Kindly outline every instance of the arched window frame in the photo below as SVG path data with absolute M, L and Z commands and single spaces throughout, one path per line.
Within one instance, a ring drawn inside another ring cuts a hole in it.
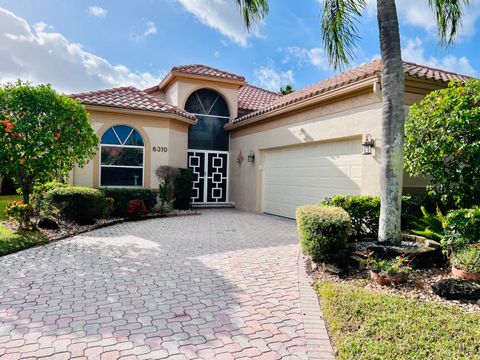
M 193 115 L 200 116 L 206 116 L 225 119 L 230 119 L 230 110 L 229 105 L 227 101 L 223 95 L 217 91 L 209 88 L 199 88 L 194 91 L 188 96 L 186 100 L 185 107 L 186 108 L 189 100 L 192 96 L 196 96 L 204 112 L 201 113 L 191 112 Z M 208 91 L 217 95 L 217 97 L 214 102 L 208 110 L 204 107 L 201 100 L 199 96 L 199 91 Z M 218 99 L 221 99 L 225 102 L 229 116 L 215 115 L 210 114 L 215 105 L 218 100 Z
M 100 142 L 99 181 L 100 187 L 123 188 L 137 188 L 144 187 L 145 179 L 145 141 L 141 133 L 135 128 L 129 125 L 125 124 L 118 124 L 112 126 L 108 128 L 104 131 Z M 117 165 L 103 164 L 102 153 L 103 155 L 103 149 L 109 147 L 119 148 L 142 149 L 142 166 L 122 165 Z M 135 169 L 141 169 L 141 179 L 140 184 L 136 185 L 111 185 L 102 183 L 102 168 L 112 168 Z M 113 130 L 120 144 L 116 144 L 104 143 L 103 139 L 109 130 Z M 127 142 L 134 131 L 136 132 L 142 141 L 142 145 L 126 145 L 125 143 Z M 123 141 L 120 138 L 120 137 L 115 130 L 115 128 L 120 126 L 128 127 L 130 131 Z

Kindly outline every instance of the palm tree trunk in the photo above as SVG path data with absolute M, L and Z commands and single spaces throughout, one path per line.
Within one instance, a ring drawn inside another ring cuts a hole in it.
M 381 203 L 379 233 L 378 237 L 381 242 L 399 243 L 401 239 L 401 204 L 403 181 L 403 151 L 405 115 L 404 102 L 404 80 L 403 65 L 401 54 L 400 35 L 395 0 L 377 0 L 377 13 L 379 28 L 381 53 L 383 65 L 382 70 L 382 87 L 383 103 L 382 128 L 381 188 Z

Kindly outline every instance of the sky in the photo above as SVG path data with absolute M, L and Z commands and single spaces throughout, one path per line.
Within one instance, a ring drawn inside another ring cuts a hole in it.
M 299 89 L 335 74 L 322 47 L 320 21 L 322 0 L 271 0 L 268 16 L 250 32 L 246 31 L 235 0 L 0 0 L 0 84 L 19 79 L 36 83 L 50 83 L 57 90 L 67 93 L 80 92 L 123 86 L 135 86 L 141 89 L 158 84 L 173 66 L 191 64 L 204 64 L 245 76 L 249 83 L 274 91 L 287 84 Z M 397 0 L 402 46 L 403 59 L 472 76 L 480 76 L 480 0 L 471 0 L 469 8 L 464 9 L 463 24 L 455 44 L 446 48 L 439 45 L 434 18 L 426 0 Z M 378 57 L 380 52 L 376 16 L 376 0 L 367 0 L 367 6 L 358 24 L 358 30 L 361 37 L 351 66 L 359 65 Z

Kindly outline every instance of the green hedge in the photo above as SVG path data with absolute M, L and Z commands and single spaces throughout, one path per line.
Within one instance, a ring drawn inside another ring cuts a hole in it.
M 61 216 L 69 220 L 72 220 L 78 223 L 90 223 L 97 219 L 110 216 L 113 206 L 112 202 L 105 199 L 103 192 L 97 189 L 68 186 L 66 187 L 54 187 L 44 195 L 44 201 L 56 207 L 60 212 Z
M 468 245 L 480 243 L 480 208 L 474 207 L 475 208 L 454 210 L 449 211 L 445 219 L 446 235 L 442 241 L 442 245 L 450 247 L 453 250 L 459 250 L 468 246 Z
M 193 173 L 191 169 L 181 168 L 178 176 L 174 179 L 175 198 L 174 205 L 175 209 L 185 210 L 190 209 L 191 205 L 191 200 L 193 189 Z
M 151 189 L 137 189 L 115 188 L 104 188 L 102 190 L 106 198 L 110 197 L 114 199 L 114 207 L 113 216 L 120 217 L 124 217 L 128 216 L 128 208 L 130 200 L 143 200 L 147 210 L 147 212 L 151 212 L 157 203 L 158 191 Z
M 351 241 L 359 240 L 370 237 L 375 238 L 378 236 L 378 232 L 380 211 L 380 197 L 348 195 L 348 196 L 338 195 L 331 198 L 326 198 L 322 205 L 342 207 L 351 217 L 353 231 L 350 237 Z M 435 200 L 427 195 L 406 195 L 402 197 L 402 229 L 409 229 L 416 220 L 422 216 L 421 207 L 424 206 L 430 211 L 435 211 L 436 207 Z
M 296 217 L 301 246 L 304 253 L 311 256 L 316 261 L 327 261 L 340 259 L 345 253 L 348 244 L 347 240 L 352 230 L 352 223 L 350 217 L 346 211 L 340 207 L 311 205 L 298 207 L 296 211 Z

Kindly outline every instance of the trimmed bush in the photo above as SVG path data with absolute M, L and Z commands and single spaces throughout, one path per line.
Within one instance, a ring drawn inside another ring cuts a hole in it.
M 442 241 L 442 245 L 452 250 L 459 250 L 473 244 L 480 243 L 480 208 L 476 207 L 468 209 L 451 210 L 445 218 L 446 235 Z
M 352 223 L 352 227 L 353 231 L 349 239 L 353 241 L 361 240 L 367 238 L 376 238 L 378 233 L 380 210 L 380 197 L 368 196 L 346 195 L 348 196 L 338 195 L 331 198 L 326 198 L 322 204 L 329 206 L 335 206 L 343 208 L 350 216 Z M 402 198 L 402 229 L 406 230 L 412 227 L 413 223 L 423 216 L 421 209 L 422 205 L 429 211 L 436 211 L 436 203 L 434 199 L 427 195 L 404 195 Z
M 131 200 L 141 200 L 144 202 L 147 212 L 151 212 L 157 203 L 158 190 L 149 189 L 136 189 L 114 188 L 104 188 L 102 190 L 106 197 L 110 197 L 114 199 L 115 207 L 114 205 L 113 216 L 120 217 L 127 217 L 129 204 Z
M 353 232 L 350 237 L 351 240 L 358 240 L 369 237 L 376 237 L 378 232 L 380 209 L 380 197 L 364 196 L 342 196 L 338 195 L 331 198 L 326 198 L 322 205 L 324 205 L 340 207 L 348 213 L 351 219 Z
M 107 217 L 111 214 L 107 213 L 111 208 L 111 201 L 107 201 L 102 191 L 95 189 L 69 186 L 67 187 L 56 187 L 46 193 L 43 199 L 48 203 L 59 209 L 61 216 L 69 220 L 72 220 L 80 224 L 85 224 L 92 223 L 96 219 Z
M 301 246 L 304 253 L 311 256 L 316 261 L 327 261 L 340 259 L 345 253 L 347 249 L 347 240 L 352 230 L 352 223 L 350 217 L 346 211 L 340 207 L 311 205 L 298 207 L 296 211 L 296 217 Z
M 175 179 L 174 184 L 175 192 L 175 196 L 174 205 L 175 209 L 186 210 L 190 209 L 191 205 L 191 199 L 193 191 L 193 173 L 191 169 L 181 168 L 179 175 Z

